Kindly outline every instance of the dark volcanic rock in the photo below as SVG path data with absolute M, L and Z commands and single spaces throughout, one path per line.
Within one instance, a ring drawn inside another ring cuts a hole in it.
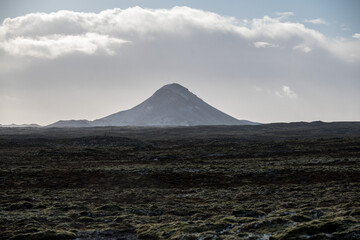
M 265 215 L 264 213 L 253 210 L 236 210 L 232 212 L 232 216 L 233 215 L 237 217 L 255 217 L 257 218 Z

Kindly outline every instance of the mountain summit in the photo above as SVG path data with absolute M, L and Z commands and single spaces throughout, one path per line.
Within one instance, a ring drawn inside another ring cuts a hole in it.
M 207 125 L 244 125 L 257 124 L 246 120 L 238 120 L 216 109 L 205 102 L 192 93 L 186 88 L 176 83 L 172 83 L 164 86 L 158 90 L 149 98 L 140 104 L 128 110 L 122 111 L 88 123 L 92 126 L 184 126 Z M 69 120 L 69 127 L 75 127 L 79 124 L 74 124 L 73 119 L 71 123 Z M 56 127 L 58 123 L 55 123 L 49 126 Z M 61 126 L 64 126 L 65 121 L 61 121 Z

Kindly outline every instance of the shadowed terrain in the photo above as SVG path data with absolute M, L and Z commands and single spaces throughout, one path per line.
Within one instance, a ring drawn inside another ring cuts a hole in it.
M 250 239 L 360 239 L 360 127 L 360 123 L 330 123 L 315 122 L 311 123 L 270 124 L 251 126 L 208 126 L 163 128 L 125 127 L 68 128 L 0 128 L 0 239 Z

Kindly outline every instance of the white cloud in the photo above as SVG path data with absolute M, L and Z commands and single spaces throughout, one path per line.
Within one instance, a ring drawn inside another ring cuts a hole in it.
M 266 42 L 262 42 L 258 41 L 260 42 L 254 42 L 253 45 L 257 48 L 265 48 L 274 47 L 278 47 L 278 45 L 273 44 Z
M 294 13 L 289 11 L 290 12 L 278 12 L 274 13 L 278 16 L 279 16 L 280 19 L 285 19 L 289 18 L 289 17 L 294 15 Z
M 329 52 L 347 62 L 349 62 L 356 63 L 360 61 L 360 41 L 356 40 L 352 41 L 342 39 L 340 40 L 334 40 L 328 43 L 328 50 Z
M 235 26 L 236 22 L 235 18 L 227 17 L 223 17 L 217 14 L 194 9 L 186 7 L 175 7 L 171 9 L 145 9 L 138 7 L 134 7 L 123 10 L 118 8 L 105 10 L 99 13 L 90 13 L 67 11 L 60 11 L 48 14 L 44 13 L 34 13 L 12 19 L 8 18 L 4 20 L 0 34 L 4 37 L 9 38 L 20 35 L 22 36 L 35 35 L 39 36 L 50 34 L 69 34 L 89 32 L 89 31 L 101 34 L 105 34 L 117 36 L 126 36 L 130 37 L 135 35 L 139 36 L 146 37 L 160 33 L 165 33 L 177 35 L 185 35 L 197 28 L 206 29 L 212 31 L 230 31 Z
M 309 47 L 303 44 L 299 44 L 301 45 L 297 45 L 293 47 L 294 50 L 298 50 L 304 52 L 304 53 L 308 53 L 312 51 L 313 50 Z
M 307 23 L 318 24 L 327 24 L 327 22 L 320 18 L 316 18 L 318 19 L 306 19 L 303 21 Z
M 356 33 L 352 35 L 353 38 L 360 39 L 360 33 Z
M 283 93 L 288 97 L 294 99 L 295 99 L 297 98 L 297 94 L 293 91 L 291 90 L 289 86 L 283 86 L 282 89 Z
M 261 19 L 253 19 L 249 28 L 235 28 L 236 32 L 242 36 L 249 39 L 260 39 L 263 41 L 271 40 L 280 42 L 281 41 L 295 41 L 293 40 L 301 41 L 305 41 L 309 40 L 315 42 L 321 42 L 325 41 L 325 37 L 320 33 L 314 30 L 307 28 L 302 24 L 298 23 L 287 22 L 283 22 L 279 19 L 273 18 L 266 16 Z
M 110 37 L 106 35 L 101 35 L 94 33 L 87 33 L 82 35 L 52 35 L 33 38 L 25 37 L 17 37 L 4 42 L 2 48 L 11 55 L 22 56 L 27 56 L 49 58 L 55 58 L 67 54 L 77 52 L 87 54 L 93 54 L 97 52 L 103 52 L 110 55 L 115 54 L 113 48 L 128 42 L 128 41 Z
M 331 49 L 336 44 L 319 32 L 306 27 L 300 23 L 282 21 L 284 16 L 292 16 L 292 12 L 276 13 L 281 18 L 273 18 L 266 16 L 260 19 L 248 20 L 245 25 L 232 17 L 224 17 L 215 13 L 184 7 L 175 7 L 171 9 L 145 9 L 138 7 L 124 9 L 113 9 L 105 10 L 99 13 L 90 13 L 67 11 L 61 11 L 50 13 L 33 13 L 18 17 L 5 19 L 0 26 L 0 48 L 11 55 L 40 57 L 47 58 L 54 58 L 73 53 L 92 54 L 98 53 L 111 54 L 119 53 L 115 50 L 126 42 L 131 42 L 135 45 L 140 42 L 156 41 L 165 37 L 191 38 L 195 35 L 202 34 L 232 34 L 240 39 L 253 41 L 255 47 L 273 47 L 277 46 L 309 52 L 315 48 L 324 50 L 345 60 L 354 59 L 353 52 L 349 55 L 348 51 L 340 51 L 344 45 L 349 45 L 345 48 L 352 48 L 354 44 L 342 42 L 337 48 L 337 52 Z
M 275 91 L 275 93 L 277 96 L 282 98 L 285 97 L 292 99 L 297 99 L 298 97 L 296 93 L 292 90 L 291 90 L 289 86 L 282 86 L 281 90 L 279 91 Z

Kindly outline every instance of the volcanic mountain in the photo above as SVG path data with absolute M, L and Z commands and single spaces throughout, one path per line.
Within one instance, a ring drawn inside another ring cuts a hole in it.
M 92 121 L 80 120 L 60 121 L 48 126 L 51 127 L 77 127 L 81 126 L 85 127 L 90 126 L 184 126 L 207 125 L 251 125 L 258 124 L 245 120 L 239 120 L 224 113 L 211 106 L 199 98 L 181 85 L 174 83 L 163 86 L 163 87 L 158 90 L 149 98 L 140 104 L 128 110 L 123 111 Z

